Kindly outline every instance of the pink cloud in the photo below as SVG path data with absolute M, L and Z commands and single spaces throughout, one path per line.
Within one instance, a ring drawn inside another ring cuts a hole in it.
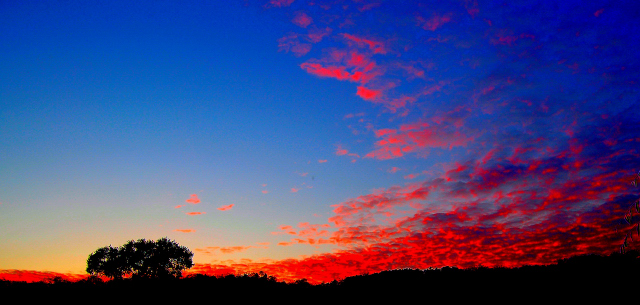
M 178 205 L 174 207 L 175 209 L 180 208 L 186 206 L 184 205 Z
M 241 252 L 243 252 L 251 248 L 262 248 L 264 247 L 248 246 L 237 246 L 225 247 L 211 246 L 213 247 L 197 248 L 193 251 L 195 252 L 207 255 L 215 255 L 215 252 L 219 252 L 223 254 L 231 254 Z M 258 243 L 261 244 L 265 244 L 263 243 Z M 266 243 L 267 245 L 270 243 Z
M 269 3 L 265 4 L 265 7 L 269 8 L 270 7 L 287 7 L 291 5 L 294 1 L 295 0 L 270 0 Z
M 234 205 L 235 204 L 231 204 L 229 205 L 224 206 L 217 208 L 217 209 L 221 211 L 226 211 L 231 209 Z
M 312 23 L 313 19 L 303 12 L 298 12 L 292 21 L 295 24 L 303 28 L 305 28 L 310 24 Z
M 344 155 L 348 154 L 348 150 L 342 148 L 341 145 L 338 145 L 337 149 L 336 147 L 336 155 Z
M 374 2 L 366 4 L 365 4 L 357 8 L 361 12 L 373 9 L 374 8 L 378 7 L 382 4 L 378 2 Z
M 312 43 L 317 43 L 321 41 L 324 37 L 329 35 L 332 31 L 330 28 L 327 27 L 323 29 L 314 28 L 310 29 L 307 35 L 308 41 Z
M 387 52 L 386 51 L 382 42 L 377 41 L 369 39 L 362 38 L 354 35 L 344 33 L 343 36 L 351 41 L 355 42 L 357 45 L 361 46 L 365 46 L 369 48 L 374 54 L 384 54 Z
M 191 216 L 206 214 L 206 212 L 190 212 L 188 213 L 185 214 Z
M 365 155 L 366 158 L 386 159 L 390 159 L 404 156 L 404 154 L 430 148 L 438 148 L 451 149 L 454 147 L 465 146 L 474 139 L 472 137 L 464 135 L 450 126 L 442 125 L 431 125 L 421 122 L 401 125 L 399 131 L 395 129 L 382 129 L 375 132 L 376 136 L 383 139 L 376 142 L 378 149 Z
M 423 29 L 427 30 L 434 31 L 446 23 L 450 22 L 451 20 L 451 16 L 449 15 L 439 16 L 434 14 L 430 19 L 426 20 L 422 17 L 420 16 L 416 19 L 418 19 L 418 24 L 422 26 Z
M 330 77 L 335 78 L 339 80 L 346 80 L 350 79 L 351 75 L 350 73 L 345 71 L 344 67 L 334 67 L 336 66 L 324 67 L 317 63 L 304 63 L 300 65 L 301 68 L 306 70 L 309 73 L 322 77 Z
M 196 204 L 200 203 L 200 199 L 198 198 L 197 194 L 192 194 L 190 198 L 186 200 L 187 203 Z
M 290 34 L 277 40 L 278 42 L 279 51 L 290 52 L 294 53 L 295 57 L 300 57 L 308 53 L 312 48 L 311 44 L 307 43 L 303 43 L 299 41 L 298 34 L 291 33 Z
M 293 192 L 294 193 L 299 191 L 299 189 L 293 188 L 291 188 L 291 192 Z
M 602 9 L 600 9 L 593 13 L 595 14 L 592 14 L 596 17 L 598 17 L 604 12 L 604 8 Z
M 297 234 L 293 227 L 289 225 L 281 225 L 280 227 L 279 225 L 280 232 L 271 232 L 272 235 L 277 235 L 286 234 L 295 235 Z
M 317 161 L 320 163 L 325 163 L 328 161 L 325 159 L 321 159 Z
M 266 194 L 270 192 L 266 190 L 265 190 L 260 191 L 264 194 Z
M 346 115 L 342 118 L 347 119 L 357 117 L 361 117 L 365 115 L 364 113 L 360 113 L 352 114 L 351 113 Z
M 177 232 L 188 233 L 192 233 L 196 231 L 193 229 L 176 229 L 173 231 Z
M 395 167 L 393 167 L 386 172 L 392 173 L 395 173 L 399 171 L 400 170 L 401 170 L 400 168 L 393 166 Z
M 335 78 L 342 81 L 349 81 L 364 84 L 371 80 L 381 72 L 376 69 L 376 64 L 367 56 L 354 51 L 349 52 L 341 50 L 333 50 L 325 59 L 313 62 L 305 62 L 299 66 L 309 73 L 321 77 L 326 77 Z

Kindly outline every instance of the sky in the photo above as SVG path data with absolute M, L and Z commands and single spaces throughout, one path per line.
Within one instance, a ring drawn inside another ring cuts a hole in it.
M 303 278 L 315 283 L 386 270 L 408 268 L 541 265 L 578 254 L 607 254 L 619 250 L 626 233 L 634 228 L 623 217 L 640 192 L 630 182 L 640 168 L 640 51 L 640 6 L 634 1 L 502 1 L 266 0 L 218 1 L 55 1 L 0 1 L 0 278 L 31 279 L 60 274 L 72 278 L 86 276 L 86 259 L 94 250 L 108 245 L 119 246 L 130 240 L 169 238 L 194 252 L 194 267 L 187 272 L 215 275 L 263 271 L 287 282 Z

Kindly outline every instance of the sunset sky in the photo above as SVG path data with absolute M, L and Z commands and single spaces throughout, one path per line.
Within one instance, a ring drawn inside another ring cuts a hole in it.
M 107 245 L 119 246 L 132 239 L 168 237 L 195 252 L 193 273 L 221 274 L 264 271 L 286 281 L 305 278 L 314 283 L 396 268 L 506 266 L 553 263 L 559 258 L 588 253 L 607 254 L 618 250 L 628 226 L 622 218 L 640 190 L 629 183 L 640 166 L 640 7 L 636 0 L 595 1 L 485 1 L 481 0 L 431 1 L 336 0 L 150 1 L 0 1 L 0 278 L 26 278 L 51 274 L 84 275 L 88 254 Z

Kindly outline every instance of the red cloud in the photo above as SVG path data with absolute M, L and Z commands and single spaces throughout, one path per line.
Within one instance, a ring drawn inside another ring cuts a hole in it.
M 193 271 L 216 274 L 264 271 L 288 282 L 305 277 L 312 283 L 325 282 L 349 276 L 398 268 L 422 268 L 448 266 L 468 267 L 478 265 L 511 267 L 526 264 L 546 264 L 571 255 L 590 253 L 607 253 L 617 249 L 623 233 L 616 234 L 614 225 L 625 212 L 622 202 L 632 196 L 625 188 L 629 183 L 621 178 L 620 169 L 637 165 L 637 147 L 627 146 L 635 135 L 615 135 L 615 124 L 598 125 L 599 115 L 615 115 L 603 105 L 594 116 L 581 114 L 609 98 L 605 93 L 594 100 L 590 92 L 574 94 L 569 86 L 557 89 L 547 80 L 534 77 L 549 71 L 563 74 L 568 64 L 579 73 L 598 56 L 605 63 L 593 66 L 588 79 L 606 77 L 612 97 L 624 90 L 613 83 L 626 83 L 630 72 L 602 68 L 614 65 L 596 52 L 604 45 L 591 45 L 595 53 L 543 68 L 526 64 L 539 60 L 535 50 L 540 47 L 532 35 L 498 30 L 505 19 L 472 20 L 479 12 L 477 1 L 469 0 L 462 5 L 471 16 L 462 36 L 438 30 L 453 26 L 454 14 L 435 14 L 417 18 L 417 31 L 393 31 L 394 39 L 377 40 L 341 33 L 346 46 L 341 49 L 323 49 L 325 56 L 299 65 L 309 74 L 357 83 L 359 96 L 385 106 L 392 112 L 404 106 L 406 111 L 392 117 L 396 120 L 414 109 L 424 113 L 411 113 L 424 121 L 374 131 L 377 142 L 367 157 L 387 159 L 439 149 L 464 148 L 442 154 L 460 162 L 443 166 L 441 175 L 426 180 L 380 190 L 338 203 L 328 221 L 335 227 L 325 228 L 304 223 L 295 228 L 283 225 L 277 233 L 295 237 L 278 245 L 330 243 L 341 248 L 337 251 L 302 258 L 268 262 L 243 261 L 238 263 L 197 265 Z M 343 29 L 354 29 L 368 21 L 356 11 L 362 4 L 350 4 L 349 16 L 333 23 Z M 511 45 L 515 48 L 497 47 L 497 52 L 469 54 L 468 49 L 482 44 Z M 425 53 L 451 54 L 454 61 L 415 62 Z M 552 27 L 540 30 L 572 36 L 581 29 L 569 22 L 560 29 Z M 506 73 L 484 73 L 496 63 L 507 63 Z M 314 43 L 323 37 L 299 34 L 299 41 Z M 314 16 L 314 20 L 336 28 L 326 16 Z M 628 101 L 620 100 L 615 113 L 629 106 Z M 566 44 L 544 45 L 564 51 Z M 554 139 L 538 142 L 541 132 Z M 512 11 L 497 8 L 496 17 Z M 392 49 L 395 56 L 378 56 Z M 348 7 L 336 5 L 333 9 L 347 11 Z M 340 147 L 335 152 L 342 155 L 349 153 Z M 375 33 L 376 27 L 368 27 L 366 33 Z M 566 134 L 553 134 L 553 130 L 564 130 Z M 416 173 L 406 177 L 415 178 L 423 173 Z M 624 120 L 624 115 L 609 122 Z M 628 124 L 627 133 L 636 125 Z M 447 42 L 437 46 L 433 41 Z M 461 161 L 461 155 L 472 160 Z M 317 6 L 329 10 L 329 5 Z M 510 65 L 511 60 L 522 64 Z
M 196 204 L 200 203 L 200 199 L 198 198 L 197 194 L 192 194 L 190 198 L 185 201 L 188 203 Z
M 190 213 L 186 213 L 186 215 L 194 216 L 195 215 L 199 215 L 206 214 L 206 212 L 188 212 Z
M 312 283 L 327 282 L 349 276 L 400 268 L 420 268 L 454 266 L 465 268 L 481 264 L 488 267 L 501 266 L 512 267 L 553 263 L 559 259 L 586 253 L 608 254 L 617 249 L 624 232 L 616 234 L 614 224 L 628 209 L 626 196 L 622 195 L 628 182 L 625 176 L 616 172 L 595 173 L 588 179 L 569 180 L 560 169 L 565 165 L 556 158 L 566 158 L 561 154 L 557 157 L 529 159 L 530 164 L 515 165 L 506 159 L 479 160 L 454 166 L 441 177 L 400 187 L 396 186 L 352 199 L 334 206 L 334 215 L 328 219 L 338 230 L 330 233 L 328 224 L 300 223 L 298 232 L 291 226 L 280 226 L 280 230 L 297 237 L 277 245 L 307 244 L 312 245 L 330 243 L 347 248 L 299 259 L 290 259 L 266 263 L 247 261 L 240 263 L 197 265 L 193 271 L 211 274 L 222 271 L 240 273 L 263 271 L 289 282 L 305 277 Z M 595 205 L 588 202 L 601 202 Z
M 328 77 L 335 78 L 342 81 L 349 81 L 364 84 L 368 82 L 380 73 L 376 70 L 376 63 L 372 61 L 365 55 L 354 51 L 349 52 L 337 50 L 331 52 L 329 57 L 322 61 L 324 65 L 317 62 L 307 62 L 300 65 L 300 67 L 309 73 L 321 77 Z
M 312 23 L 313 19 L 303 12 L 298 12 L 292 21 L 295 24 L 303 28 L 305 28 L 310 24 Z
M 435 148 L 451 148 L 459 146 L 465 146 L 474 139 L 464 135 L 458 131 L 453 131 L 452 128 L 442 125 L 438 125 L 432 126 L 426 123 L 420 122 L 410 124 L 404 124 L 400 126 L 400 130 L 390 129 L 382 129 L 375 132 L 376 136 L 382 139 L 375 144 L 381 148 L 365 155 L 366 158 L 389 159 L 401 157 L 406 153 L 414 152 L 420 149 Z
M 176 229 L 174 230 L 175 232 L 190 233 L 195 232 L 195 230 L 193 229 Z
M 339 80 L 347 80 L 351 78 L 351 74 L 345 71 L 343 67 L 335 67 L 331 66 L 326 68 L 319 64 L 315 63 L 304 63 L 300 65 L 301 68 L 306 70 L 309 73 L 322 77 L 331 77 L 335 78 Z
M 358 46 L 365 46 L 369 48 L 374 54 L 385 54 L 386 52 L 383 43 L 376 41 L 368 39 L 366 39 L 353 35 L 344 33 L 343 36 L 351 41 L 355 42 Z
M 295 230 L 293 230 L 293 227 L 288 225 L 282 225 L 278 228 L 282 231 L 280 232 L 271 232 L 272 235 L 289 234 L 293 235 L 297 234 Z
M 234 246 L 230 247 L 213 247 L 197 248 L 194 250 L 195 252 L 209 255 L 213 254 L 218 251 L 222 253 L 223 254 L 230 254 L 239 252 L 243 252 L 251 248 L 255 248 L 255 246 Z
M 173 207 L 177 209 L 178 208 L 184 207 L 186 205 L 176 205 L 178 206 Z
M 35 282 L 39 282 L 46 281 L 58 277 L 68 281 L 75 281 L 82 280 L 88 277 L 88 275 L 73 274 L 67 273 L 62 273 L 43 271 L 19 270 L 0 270 L 0 280 L 12 281 L 17 282 L 22 281 L 30 283 Z
M 357 95 L 366 100 L 372 100 L 380 96 L 381 92 L 380 90 L 375 90 L 369 89 L 358 85 L 357 90 Z
M 235 204 L 232 204 L 228 205 L 217 208 L 218 210 L 223 211 L 230 210 L 234 205 Z

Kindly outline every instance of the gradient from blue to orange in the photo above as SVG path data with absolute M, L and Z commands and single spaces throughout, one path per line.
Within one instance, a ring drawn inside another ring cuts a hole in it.
M 288 280 L 305 277 L 315 282 L 386 269 L 455 266 L 544 264 L 573 254 L 614 252 L 622 239 L 624 207 L 635 194 L 627 178 L 639 169 L 640 130 L 638 104 L 640 9 L 633 1 L 458 1 L 436 2 L 271 0 L 267 1 L 140 1 L 2 2 L 0 9 L 0 270 L 13 275 L 20 270 L 83 274 L 87 256 L 98 247 L 123 244 L 129 239 L 170 237 L 195 252 L 193 272 L 211 273 L 264 271 Z

